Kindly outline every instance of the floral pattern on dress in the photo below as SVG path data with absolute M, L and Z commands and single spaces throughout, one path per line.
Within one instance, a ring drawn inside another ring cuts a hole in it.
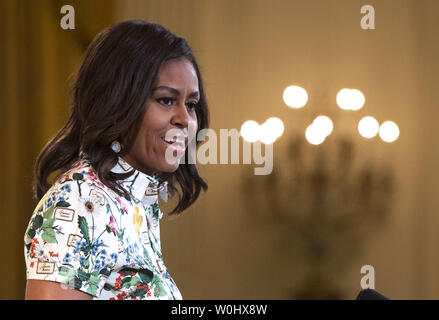
M 161 252 L 159 222 L 162 216 L 158 203 L 158 195 L 166 199 L 166 181 L 135 171 L 131 177 L 118 182 L 130 191 L 131 197 L 120 197 L 99 180 L 95 171 L 86 159 L 80 159 L 72 168 L 58 179 L 38 203 L 30 220 L 24 236 L 27 279 L 34 279 L 55 281 L 90 294 L 95 299 L 182 299 L 181 294 L 164 264 Z M 120 157 L 119 162 L 111 171 L 118 173 L 129 172 L 133 169 Z

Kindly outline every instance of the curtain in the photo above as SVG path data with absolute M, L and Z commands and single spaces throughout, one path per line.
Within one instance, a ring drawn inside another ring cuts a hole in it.
M 56 0 L 0 0 L 0 120 L 0 145 L 2 152 L 0 159 L 1 180 L 0 184 L 1 210 L 1 243 L 2 243 L 0 271 L 3 283 L 0 287 L 0 299 L 23 299 L 25 290 L 25 273 L 23 239 L 26 227 L 37 201 L 32 196 L 32 182 L 33 166 L 40 150 L 57 131 L 67 119 L 70 109 L 70 91 L 72 87 L 75 73 L 79 67 L 84 50 L 96 33 L 113 22 L 114 10 L 113 1 L 103 0 L 93 0 L 68 1 L 75 9 L 75 30 L 65 30 L 61 28 L 60 21 L 63 15 L 59 12 L 65 2 Z

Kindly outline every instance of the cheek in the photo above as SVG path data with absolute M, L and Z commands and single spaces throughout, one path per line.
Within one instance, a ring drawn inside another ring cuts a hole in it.
M 198 124 L 196 119 L 191 121 L 188 124 L 188 139 L 191 140 L 194 138 L 195 138 L 198 128 Z
M 157 141 L 160 139 L 160 134 L 165 126 L 165 122 L 164 115 L 159 112 L 154 104 L 151 104 L 145 115 L 142 123 L 142 127 L 139 133 L 138 139 L 145 149 L 150 149 L 157 145 Z
M 157 143 L 157 139 L 154 135 L 154 131 L 150 127 L 149 128 L 147 123 L 143 123 L 143 125 L 136 138 L 135 142 L 135 146 L 136 152 L 138 155 L 138 157 L 143 157 L 141 158 L 147 157 L 149 158 L 156 148 Z

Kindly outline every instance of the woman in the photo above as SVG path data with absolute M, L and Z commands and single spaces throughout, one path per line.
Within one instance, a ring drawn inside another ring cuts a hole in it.
M 166 201 L 168 186 L 171 195 L 178 193 L 179 201 L 171 214 L 180 213 L 196 201 L 202 189 L 207 191 L 207 184 L 199 175 L 195 165 L 181 159 L 188 156 L 189 131 L 196 132 L 208 126 L 208 106 L 198 65 L 186 41 L 159 25 L 137 20 L 122 22 L 111 26 L 98 34 L 88 48 L 74 87 L 73 106 L 70 118 L 61 130 L 42 150 L 36 162 L 34 191 L 37 199 L 41 199 L 34 211 L 25 234 L 25 254 L 27 273 L 26 299 L 183 299 L 163 262 L 160 244 L 159 223 L 162 213 L 158 206 L 158 195 Z M 51 174 L 58 174 L 52 185 L 47 180 Z

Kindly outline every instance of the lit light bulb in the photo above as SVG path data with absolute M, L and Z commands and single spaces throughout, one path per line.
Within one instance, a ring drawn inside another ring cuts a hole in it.
M 270 144 L 274 142 L 277 138 L 276 131 L 265 122 L 265 123 L 260 126 L 260 136 L 259 140 L 263 143 L 266 144 Z
M 361 136 L 368 139 L 376 136 L 379 130 L 379 125 L 378 121 L 374 118 L 370 116 L 366 116 L 359 121 L 358 126 L 358 130 Z
M 379 130 L 379 135 L 383 141 L 388 142 L 393 142 L 398 139 L 400 132 L 399 128 L 398 127 L 394 122 L 390 121 L 385 121 L 387 122 L 382 123 Z
M 276 137 L 277 138 L 281 136 L 283 134 L 284 130 L 284 125 L 282 120 L 276 117 L 269 117 L 271 118 L 267 119 L 263 125 L 265 125 L 270 128 L 270 129 Z
M 325 116 L 321 115 L 323 116 L 319 116 L 313 120 L 313 125 L 320 130 L 325 137 L 329 136 L 332 133 L 333 129 L 333 123 L 331 119 L 329 117 Z
M 286 105 L 293 108 L 301 108 L 307 103 L 308 99 L 308 95 L 306 91 L 306 90 L 301 87 L 297 86 L 289 86 L 284 90 L 283 95 L 283 99 Z
M 252 120 L 249 120 L 244 122 L 242 126 L 241 125 L 240 133 L 244 140 L 248 142 L 256 142 L 260 137 L 260 126 L 256 121 Z
M 307 140 L 310 144 L 317 145 L 323 143 L 326 138 L 326 137 L 322 132 L 320 129 L 313 124 L 309 125 L 311 126 L 308 126 L 305 132 L 305 136 Z
M 356 111 L 360 109 L 361 109 L 365 102 L 365 98 L 362 92 L 356 89 L 354 89 L 342 88 L 338 93 L 336 97 L 336 101 L 340 108 L 344 110 L 351 110 Z

